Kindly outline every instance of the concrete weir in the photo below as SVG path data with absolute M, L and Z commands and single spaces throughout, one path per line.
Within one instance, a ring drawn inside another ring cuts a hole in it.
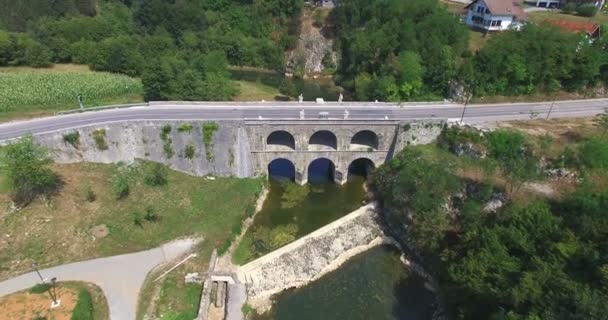
M 246 285 L 248 297 L 248 303 L 259 310 L 264 310 L 270 307 L 269 297 L 286 289 L 303 286 L 338 268 L 350 258 L 375 246 L 389 243 L 394 244 L 391 238 L 385 236 L 378 222 L 375 202 L 360 208 L 344 217 L 327 225 L 304 237 L 245 265 L 241 266 L 236 272 L 240 282 Z

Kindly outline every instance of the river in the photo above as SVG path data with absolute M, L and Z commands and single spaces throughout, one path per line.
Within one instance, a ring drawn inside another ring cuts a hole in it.
M 333 272 L 302 288 L 286 291 L 274 297 L 273 309 L 263 315 L 255 315 L 254 320 L 367 319 L 398 319 L 421 320 L 430 318 L 430 305 L 433 301 L 433 295 L 425 287 L 422 279 L 408 270 L 400 260 L 400 253 L 392 247 L 380 246 L 358 255 Z M 302 187 L 286 179 L 270 179 L 270 191 L 263 208 L 256 217 L 254 222 L 233 256 L 233 261 L 241 263 L 250 261 L 311 232 L 359 208 L 365 199 L 364 176 L 351 175 L 348 182 L 342 187 L 332 182 L 332 174 L 327 174 L 328 168 L 322 167 L 309 172 L 309 184 Z M 281 169 L 276 172 L 280 177 Z
M 350 260 L 339 269 L 302 288 L 286 291 L 276 296 L 274 305 L 269 313 L 255 316 L 254 320 L 314 320 L 369 319 L 380 320 L 384 319 L 415 320 L 430 319 L 432 310 L 430 306 L 433 301 L 433 294 L 425 288 L 423 279 L 409 271 L 400 261 L 400 254 L 397 250 L 387 246 L 380 246 L 358 255 Z

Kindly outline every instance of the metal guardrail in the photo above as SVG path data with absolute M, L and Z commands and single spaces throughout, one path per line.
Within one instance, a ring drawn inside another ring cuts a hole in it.
M 82 113 L 92 111 L 99 111 L 111 109 L 118 109 L 134 107 L 146 107 L 150 105 L 147 103 L 134 103 L 132 104 L 126 104 L 112 105 L 95 107 L 91 107 L 82 109 L 66 110 L 56 112 L 55 115 L 65 115 L 69 114 Z

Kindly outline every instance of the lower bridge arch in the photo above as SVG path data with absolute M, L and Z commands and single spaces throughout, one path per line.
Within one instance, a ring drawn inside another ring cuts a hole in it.
M 307 172 L 307 181 L 313 183 L 317 182 L 321 182 L 334 181 L 335 177 L 335 165 L 333 161 L 329 159 L 325 158 L 319 158 L 314 160 L 309 164 Z
M 374 162 L 368 158 L 359 158 L 352 161 L 348 167 L 348 176 L 349 180 L 352 176 L 359 176 L 363 177 L 367 179 L 374 170 L 376 166 Z
M 278 180 L 284 179 L 288 180 L 295 181 L 296 175 L 296 171 L 294 163 L 290 160 L 283 158 L 278 158 L 271 161 L 268 165 L 268 175 L 269 179 L 280 179 Z

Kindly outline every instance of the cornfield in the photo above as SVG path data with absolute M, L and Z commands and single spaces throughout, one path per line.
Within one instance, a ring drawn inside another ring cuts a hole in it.
M 67 72 L 63 73 L 47 72 L 0 72 L 0 118 L 2 114 L 13 113 L 78 108 L 77 94 L 81 95 L 85 106 L 95 106 L 107 103 L 119 103 L 138 102 L 129 100 L 141 100 L 142 90 L 141 80 L 122 75 L 100 72 Z

